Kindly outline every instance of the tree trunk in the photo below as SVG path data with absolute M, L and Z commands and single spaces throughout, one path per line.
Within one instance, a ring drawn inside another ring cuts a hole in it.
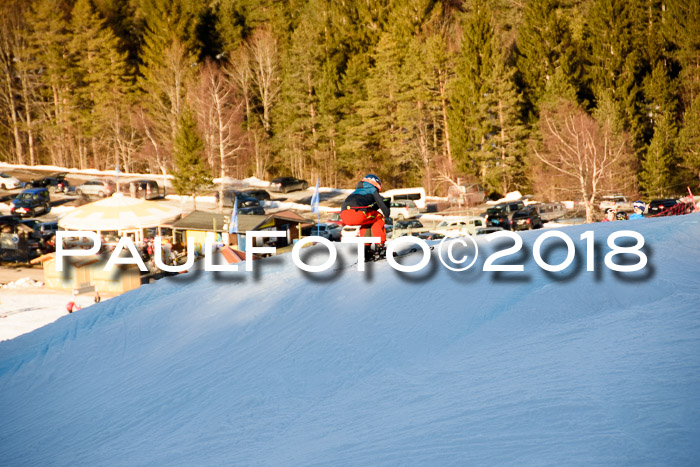
M 12 79 L 10 73 L 5 73 L 6 79 L 8 101 L 12 124 L 12 132 L 15 144 L 16 161 L 20 164 L 24 164 L 24 153 L 19 128 L 19 124 L 17 116 L 17 111 L 14 96 L 14 92 L 12 84 Z
M 447 159 L 447 166 L 448 174 L 451 178 L 454 169 L 451 149 L 450 136 L 447 112 L 447 102 L 445 85 L 444 74 L 444 70 L 439 70 L 438 73 L 439 90 L 441 99 L 441 106 L 444 131 L 445 148 Z

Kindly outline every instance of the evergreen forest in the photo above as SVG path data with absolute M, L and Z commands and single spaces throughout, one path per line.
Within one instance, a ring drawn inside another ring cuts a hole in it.
M 4 0 L 0 8 L 0 160 L 12 163 L 180 175 L 194 179 L 294 176 L 327 186 L 352 187 L 365 172 L 377 173 L 387 188 L 423 185 L 430 194 L 443 195 L 459 183 L 479 183 L 495 196 L 517 189 L 548 199 L 580 199 L 592 205 L 601 195 L 619 192 L 651 198 L 682 195 L 688 186 L 697 191 L 700 172 L 700 1 L 681 0 Z

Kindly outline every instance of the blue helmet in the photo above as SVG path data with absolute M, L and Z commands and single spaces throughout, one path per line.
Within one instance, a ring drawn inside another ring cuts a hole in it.
M 643 211 L 645 210 L 646 206 L 644 202 L 640 200 L 638 200 L 633 203 L 633 208 L 642 210 Z
M 377 188 L 377 190 L 381 191 L 382 184 L 380 178 L 377 176 L 373 174 L 368 174 L 363 177 L 362 182 L 366 182 L 371 184 Z

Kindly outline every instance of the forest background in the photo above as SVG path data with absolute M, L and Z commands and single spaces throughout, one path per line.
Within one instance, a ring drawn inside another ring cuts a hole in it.
M 0 159 L 11 163 L 173 174 L 182 181 L 180 191 L 189 192 L 216 175 L 233 177 L 291 175 L 329 186 L 352 186 L 363 173 L 373 172 L 382 177 L 386 188 L 422 185 L 432 194 L 445 194 L 450 186 L 466 181 L 482 183 L 494 196 L 520 188 L 546 199 L 579 199 L 592 205 L 600 195 L 616 192 L 652 197 L 675 196 L 698 186 L 700 171 L 700 2 L 678 0 L 359 0 L 208 0 L 5 0 L 0 7 Z

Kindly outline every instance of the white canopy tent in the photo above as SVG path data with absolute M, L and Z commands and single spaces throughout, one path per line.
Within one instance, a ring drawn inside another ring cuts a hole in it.
M 161 202 L 148 201 L 142 199 L 127 197 L 117 193 L 111 197 L 81 206 L 71 211 L 59 218 L 58 223 L 59 228 L 65 230 L 84 230 L 93 231 L 106 236 L 118 236 L 129 235 L 137 242 L 142 241 L 144 237 L 144 229 L 157 229 L 162 225 L 169 224 L 180 218 L 180 208 Z

